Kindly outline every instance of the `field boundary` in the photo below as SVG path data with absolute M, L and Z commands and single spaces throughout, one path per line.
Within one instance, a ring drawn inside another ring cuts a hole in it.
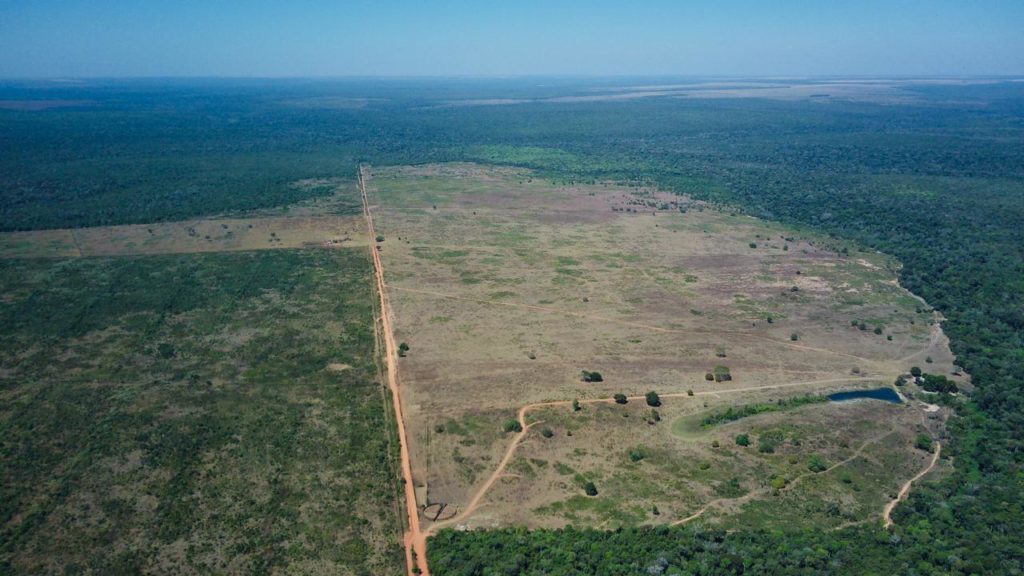
M 401 404 L 397 360 L 397 352 L 391 319 L 391 309 L 387 295 L 382 261 L 377 246 L 371 243 L 370 248 L 372 256 L 377 290 L 379 295 L 381 324 L 385 347 L 384 352 L 388 386 L 391 393 L 396 426 L 399 438 L 399 449 L 408 520 L 408 529 L 403 539 L 405 548 L 408 576 L 419 574 L 429 576 L 426 551 L 426 536 L 421 532 L 406 433 Z M 361 165 L 358 169 L 358 183 L 363 204 L 368 236 L 372 240 L 376 235 L 366 189 L 363 169 Z

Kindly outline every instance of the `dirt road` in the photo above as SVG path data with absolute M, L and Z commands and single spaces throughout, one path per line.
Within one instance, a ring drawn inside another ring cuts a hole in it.
M 941 443 L 935 442 L 935 451 L 929 464 L 926 468 L 909 480 L 903 485 L 896 498 L 886 505 L 883 512 L 884 526 L 887 528 L 891 527 L 894 523 L 891 517 L 892 512 L 898 503 L 902 501 L 908 494 L 913 483 L 920 479 L 931 471 L 937 463 L 941 453 Z
M 429 576 L 426 551 L 426 535 L 420 531 L 419 513 L 417 504 L 400 398 L 400 389 L 398 377 L 397 352 L 392 323 L 392 314 L 385 286 L 383 266 L 379 251 L 375 245 L 371 245 L 371 249 L 378 294 L 380 298 L 381 326 L 385 348 L 387 379 L 392 398 L 400 446 L 400 457 L 408 520 L 408 530 L 404 536 L 408 575 L 420 574 Z M 367 195 L 363 170 L 360 166 L 358 176 L 358 181 L 369 236 L 372 240 L 376 235 Z

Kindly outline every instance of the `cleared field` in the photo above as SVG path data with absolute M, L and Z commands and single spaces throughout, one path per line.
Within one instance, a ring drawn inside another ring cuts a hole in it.
M 328 247 L 366 245 L 362 218 L 353 216 L 299 216 L 231 219 L 208 219 L 167 223 L 4 233 L 0 235 L 0 258 L 67 257 L 110 256 L 241 251 L 323 246 Z
M 252 211 L 229 217 L 215 217 L 183 221 L 0 233 L 0 258 L 54 258 L 223 252 L 291 248 L 365 246 L 367 241 L 363 218 L 354 212 L 358 195 L 354 182 L 338 178 L 326 179 L 303 179 L 292 183 L 288 188 L 305 192 L 328 190 L 332 193 L 282 207 Z
M 743 506 L 722 506 L 720 510 L 751 515 L 773 473 L 797 484 L 779 494 L 813 489 L 833 499 L 834 489 L 794 474 L 813 455 L 830 464 L 843 460 L 878 431 L 892 427 L 893 441 L 874 441 L 864 448 L 887 472 L 865 471 L 858 490 L 871 498 L 843 500 L 839 521 L 858 521 L 886 500 L 885 492 L 912 475 L 919 456 L 906 441 L 923 421 L 922 409 L 863 403 L 854 408 L 826 404 L 744 419 L 698 438 L 673 433 L 672 419 L 702 410 L 811 393 L 887 384 L 917 363 L 934 373 L 949 373 L 952 357 L 934 314 L 895 282 L 895 262 L 881 254 L 855 251 L 822 238 L 650 190 L 609 185 L 556 187 L 523 170 L 466 165 L 374 169 L 369 184 L 398 338 L 410 347 L 401 362 L 404 401 L 420 504 L 442 502 L 462 508 L 481 505 L 447 523 L 474 527 L 513 524 L 550 527 L 576 521 L 596 526 L 681 520 L 724 492 L 755 493 Z M 607 398 L 616 393 L 639 397 L 652 389 L 665 397 L 661 423 L 648 424 L 636 399 L 625 407 L 597 405 L 572 414 L 568 401 Z M 730 435 L 736 426 L 748 426 L 754 438 L 767 434 L 780 449 L 774 454 L 711 448 L 713 434 Z M 509 452 L 514 435 L 504 427 L 524 404 L 564 400 L 557 412 L 531 411 L 525 420 L 546 422 L 530 427 L 522 447 Z M 594 479 L 623 487 L 588 499 L 579 482 Z M 625 450 L 647 444 L 655 454 L 618 470 Z M 792 430 L 779 435 L 768 428 L 793 415 Z M 601 382 L 583 382 L 583 370 L 601 372 Z M 489 491 L 491 476 L 504 460 L 509 464 Z M 648 491 L 624 494 L 647 476 Z M 727 367 L 730 379 L 706 380 Z

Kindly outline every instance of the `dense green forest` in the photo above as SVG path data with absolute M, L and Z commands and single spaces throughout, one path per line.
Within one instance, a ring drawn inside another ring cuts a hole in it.
M 288 186 L 293 180 L 351 173 L 357 163 L 388 164 L 468 160 L 527 166 L 558 182 L 609 180 L 644 183 L 730 205 L 754 215 L 818 229 L 901 259 L 900 281 L 943 313 L 953 349 L 977 388 L 961 403 L 948 446 L 956 472 L 940 482 L 920 486 L 896 512 L 892 532 L 873 526 L 853 527 L 838 533 L 718 533 L 695 530 L 640 529 L 617 532 L 537 531 L 449 532 L 431 540 L 431 559 L 435 574 L 851 573 L 904 574 L 972 573 L 1017 574 L 1024 572 L 1024 436 L 1024 101 L 1024 83 L 1000 82 L 984 85 L 922 85 L 905 88 L 913 98 L 897 103 L 658 98 L 599 102 L 527 102 L 506 106 L 452 106 L 448 100 L 502 97 L 541 98 L 593 89 L 578 81 L 550 82 L 541 87 L 530 81 L 398 81 L 138 83 L 55 87 L 10 83 L 0 86 L 0 99 L 60 98 L 88 102 L 77 107 L 36 111 L 0 110 L 0 228 L 10 230 L 163 220 L 281 205 L 313 193 Z

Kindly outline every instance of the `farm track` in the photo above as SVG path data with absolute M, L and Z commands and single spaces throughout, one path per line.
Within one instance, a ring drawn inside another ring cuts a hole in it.
M 385 347 L 387 379 L 392 398 L 399 439 L 400 457 L 408 521 L 408 529 L 404 536 L 404 542 L 408 576 L 419 574 L 429 576 L 426 551 L 426 535 L 420 530 L 419 517 L 400 397 L 400 389 L 397 370 L 397 346 L 395 342 L 391 317 L 391 310 L 385 287 L 383 264 L 378 249 L 370 243 L 377 289 L 380 299 L 381 326 Z M 363 171 L 360 166 L 358 174 L 358 181 L 369 238 L 374 239 L 376 235 L 367 195 Z
M 892 512 L 895 508 L 908 494 L 913 484 L 931 471 L 936 465 L 941 454 L 941 443 L 935 442 L 935 451 L 929 464 L 926 468 L 905 483 L 901 488 L 896 498 L 887 504 L 883 511 L 884 527 L 889 528 L 895 524 L 891 517 Z

